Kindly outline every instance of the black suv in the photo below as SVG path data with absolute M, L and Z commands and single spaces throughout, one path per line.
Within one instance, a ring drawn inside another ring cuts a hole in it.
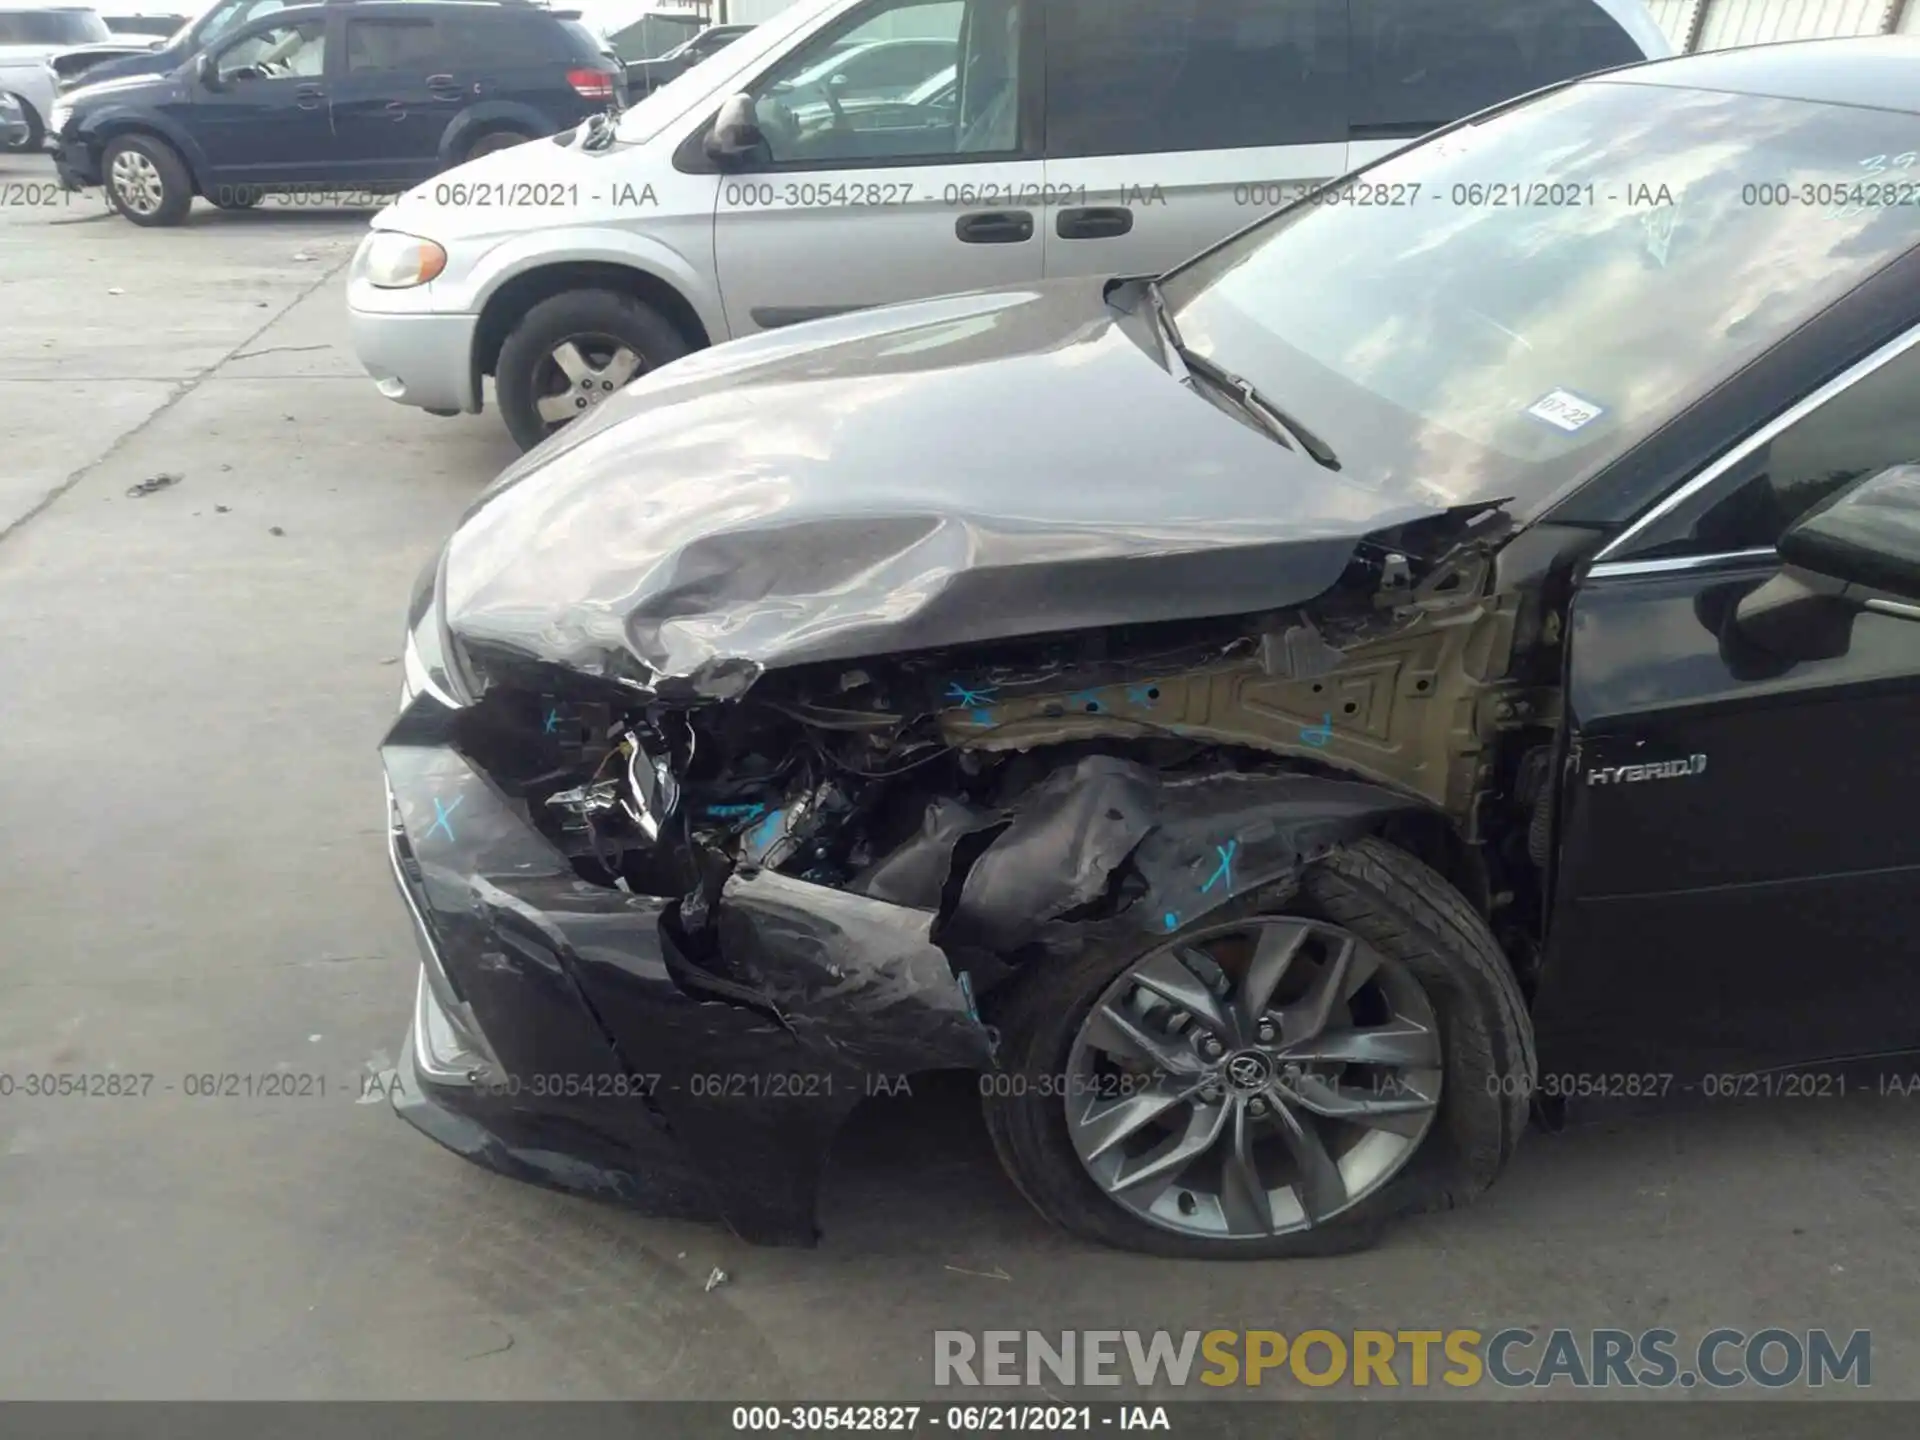
M 551 11 L 517 0 L 332 0 L 327 4 L 290 6 L 236 26 L 168 74 L 132 76 L 85 85 L 63 97 L 54 110 L 55 165 L 68 188 L 104 185 L 111 205 L 138 225 L 171 225 L 183 220 L 196 193 L 227 209 L 248 208 L 272 191 L 310 195 L 398 190 L 481 154 L 557 132 L 626 100 L 622 69 L 573 11 Z

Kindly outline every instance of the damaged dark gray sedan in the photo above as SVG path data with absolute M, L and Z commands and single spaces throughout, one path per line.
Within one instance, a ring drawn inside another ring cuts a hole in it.
M 1040 1211 L 1083 1237 L 1158 1254 L 1317 1254 L 1365 1243 L 1394 1213 L 1466 1200 L 1496 1178 L 1540 1098 L 1679 1093 L 1700 1076 L 1754 1075 L 1920 1045 L 1920 844 L 1910 744 L 1920 684 L 1920 191 L 1914 194 L 1920 50 L 1892 40 L 1764 47 L 1614 71 L 1463 122 L 1155 280 L 1067 281 L 862 312 L 721 347 L 664 367 L 524 458 L 479 501 L 424 577 L 412 612 L 404 709 L 384 744 L 394 862 L 425 956 L 397 1107 L 434 1139 L 499 1170 L 676 1215 L 718 1216 L 752 1240 L 811 1243 L 818 1177 L 838 1126 L 874 1089 L 932 1070 L 980 1071 L 988 1129 L 1010 1176 Z

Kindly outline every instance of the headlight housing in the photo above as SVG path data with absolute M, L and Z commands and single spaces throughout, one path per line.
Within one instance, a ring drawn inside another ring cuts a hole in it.
M 376 288 L 409 288 L 430 282 L 444 271 L 447 261 L 446 249 L 432 240 L 396 231 L 376 231 L 361 255 L 362 274 Z

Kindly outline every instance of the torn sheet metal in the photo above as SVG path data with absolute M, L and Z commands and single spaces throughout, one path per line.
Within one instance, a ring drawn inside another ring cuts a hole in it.
M 1114 873 L 1158 821 L 1158 784 L 1154 771 L 1116 757 L 1095 755 L 1050 775 L 1025 797 L 1006 832 L 981 854 L 969 871 L 954 913 L 941 938 L 1001 953 L 1017 948 L 1040 925 L 1092 903 L 1106 891 Z
M 898 1074 L 944 1067 L 982 1068 L 991 1063 L 991 1047 L 968 994 L 945 955 L 929 938 L 935 912 L 909 909 L 762 870 L 732 875 L 723 888 L 717 911 L 721 958 L 731 974 L 764 995 L 801 1041 L 843 1063 L 871 1073 Z
M 974 863 L 953 915 L 939 932 L 940 942 L 1010 951 L 1033 945 L 1060 951 L 1078 950 L 1093 937 L 1171 933 L 1243 901 L 1394 814 L 1422 807 L 1377 786 L 1303 775 L 1223 772 L 1178 779 L 1119 758 L 1093 757 L 1056 774 L 1024 798 L 1013 823 Z M 1111 891 L 1110 914 L 1075 916 L 1072 909 Z M 1135 883 L 1116 890 L 1114 872 L 1125 867 Z
M 667 701 L 737 698 L 767 669 L 1081 629 L 1249 614 L 1304 604 L 1336 583 L 1366 533 L 1445 513 L 1413 480 L 1374 485 L 1323 468 L 1200 402 L 1118 325 L 1098 283 L 940 299 L 821 322 L 801 344 L 744 342 L 694 356 L 643 378 L 514 467 L 479 502 L 449 543 L 444 583 L 445 620 L 486 682 L 527 667 L 605 678 Z
M 938 909 L 951 871 L 955 851 L 962 839 L 1003 822 L 997 814 L 978 809 L 952 797 L 938 796 L 928 802 L 920 830 L 888 855 L 871 865 L 846 888 L 852 893 L 898 905 L 929 910 Z

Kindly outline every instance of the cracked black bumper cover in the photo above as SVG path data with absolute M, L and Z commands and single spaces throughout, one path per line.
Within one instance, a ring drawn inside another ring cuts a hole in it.
M 585 883 L 522 812 L 456 751 L 441 744 L 389 743 L 382 751 L 393 801 L 395 874 L 416 919 L 427 976 L 419 1005 L 469 1022 L 488 1050 L 468 1076 L 423 1074 L 415 1024 L 395 1108 L 429 1135 L 470 1158 L 511 1174 L 618 1199 L 660 1213 L 721 1217 L 746 1238 L 779 1244 L 815 1240 L 814 1196 L 831 1138 L 877 1074 L 990 1062 L 988 1039 L 954 973 L 925 939 L 932 915 L 826 890 L 810 910 L 797 896 L 819 888 L 772 875 L 730 880 L 722 904 L 735 966 L 764 983 L 764 1004 L 704 997 L 701 974 L 680 955 L 661 923 L 674 902 Z

